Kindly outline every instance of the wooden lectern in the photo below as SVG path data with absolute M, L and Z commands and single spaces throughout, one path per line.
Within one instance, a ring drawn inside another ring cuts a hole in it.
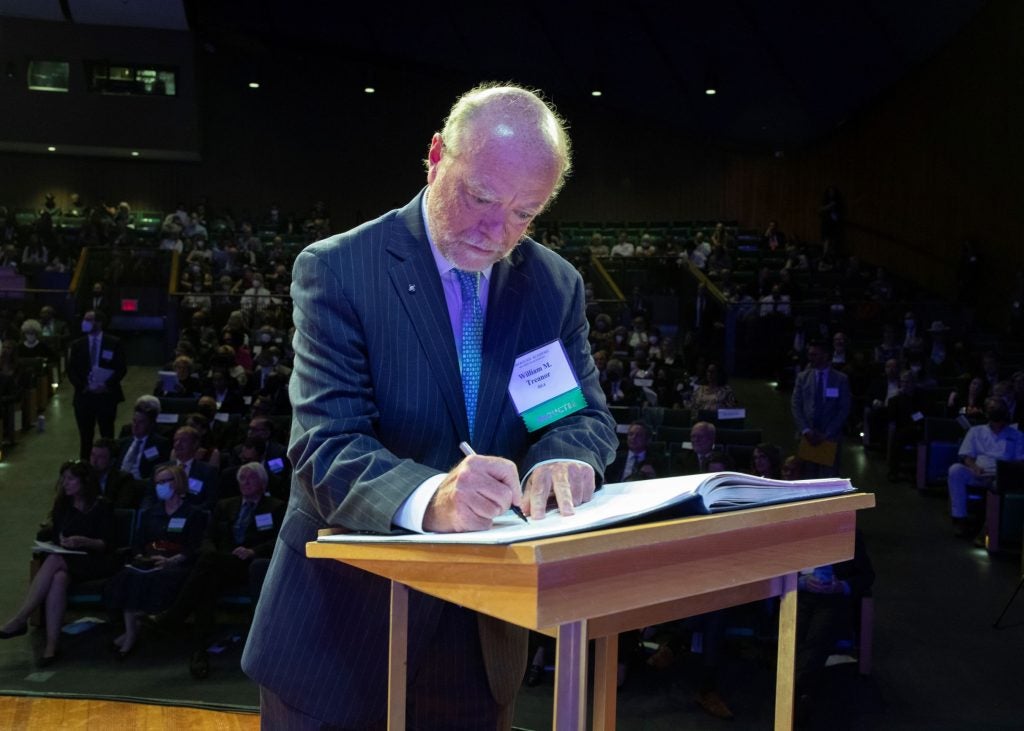
M 781 596 L 775 715 L 775 729 L 789 729 L 792 723 L 797 573 L 803 569 L 853 558 L 856 510 L 875 506 L 872 494 L 853 494 L 503 545 L 312 542 L 306 545 L 308 557 L 336 559 L 392 580 L 391 657 L 389 676 L 389 729 L 404 729 L 406 682 L 405 671 L 407 591 L 411 588 L 557 638 L 554 722 L 555 731 L 586 728 L 587 640 L 596 640 L 593 729 L 614 729 L 616 704 L 617 633 L 774 596 Z

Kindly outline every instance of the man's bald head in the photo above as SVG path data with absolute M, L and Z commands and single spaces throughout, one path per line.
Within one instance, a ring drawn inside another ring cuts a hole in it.
M 525 149 L 534 152 L 538 158 L 548 151 L 558 161 L 560 172 L 552 196 L 552 200 L 561 188 L 571 168 L 571 147 L 564 120 L 535 92 L 518 86 L 487 83 L 466 92 L 455 102 L 440 132 L 447 154 L 453 157 L 476 153 L 489 145 L 514 140 Z

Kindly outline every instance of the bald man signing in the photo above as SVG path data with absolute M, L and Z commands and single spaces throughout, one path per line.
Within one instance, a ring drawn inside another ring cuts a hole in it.
M 295 367 L 290 387 L 294 416 L 288 456 L 294 466 L 292 495 L 243 657 L 243 669 L 261 685 L 261 714 L 265 728 L 376 729 L 385 725 L 389 582 L 339 562 L 306 559 L 305 546 L 324 527 L 383 532 L 401 530 L 445 532 L 482 530 L 513 505 L 534 519 L 542 519 L 550 496 L 563 514 L 590 499 L 614 453 L 616 438 L 588 347 L 583 282 L 569 263 L 524 235 L 527 228 L 557 194 L 571 163 L 565 125 L 539 96 L 519 87 L 486 85 L 462 95 L 429 145 L 426 187 L 407 205 L 353 230 L 307 247 L 296 260 L 293 277 Z M 410 728 L 439 730 L 507 728 L 526 663 L 526 631 L 416 592 L 410 592 L 407 717 Z M 577 382 L 581 398 L 567 415 L 545 424 L 528 423 L 510 394 L 517 358 L 551 351 L 555 368 Z M 480 456 L 463 457 L 458 446 L 465 440 Z

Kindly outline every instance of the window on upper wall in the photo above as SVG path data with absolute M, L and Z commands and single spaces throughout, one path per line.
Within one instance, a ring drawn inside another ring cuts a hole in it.
M 28 88 L 35 91 L 68 92 L 69 88 L 69 62 L 61 61 L 30 61 L 28 65 L 27 80 Z
M 102 61 L 85 62 L 88 91 L 95 93 L 117 95 L 176 96 L 176 87 L 177 69 L 144 64 L 113 63 Z

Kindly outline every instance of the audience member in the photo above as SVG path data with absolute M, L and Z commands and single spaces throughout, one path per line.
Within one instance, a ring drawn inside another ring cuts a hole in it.
M 160 403 L 156 397 L 146 395 L 136 400 L 130 424 L 130 435 L 121 439 L 118 444 L 118 456 L 120 469 L 130 474 L 137 480 L 143 480 L 151 477 L 155 466 L 167 460 L 169 456 L 171 447 L 170 441 L 154 431 L 157 418 L 160 413 Z
M 181 466 L 161 465 L 154 475 L 157 501 L 142 512 L 134 546 L 134 559 L 113 577 L 107 587 L 108 607 L 123 610 L 125 631 L 114 639 L 114 647 L 122 660 L 132 652 L 138 639 L 141 614 L 159 612 L 169 606 L 177 595 L 199 550 L 207 522 L 202 510 L 186 501 L 189 490 L 188 478 Z
M 89 462 L 98 485 L 100 495 L 116 509 L 137 509 L 141 497 L 135 480 L 132 475 L 116 466 L 115 459 L 118 452 L 117 442 L 111 439 L 101 437 L 95 441 L 91 450 Z
M 1013 461 L 1024 460 L 1024 435 L 1014 427 L 1009 425 L 1009 415 L 1005 402 L 995 397 L 985 400 L 985 415 L 988 423 L 971 427 L 963 439 L 958 452 L 961 461 L 950 466 L 948 472 L 948 488 L 955 534 L 960 537 L 971 537 L 978 524 L 969 521 L 968 510 L 968 488 L 972 486 L 986 488 L 992 484 L 996 469 L 996 462 L 1000 460 Z
M 45 642 L 39 666 L 49 666 L 57 657 L 59 636 L 67 603 L 67 593 L 69 584 L 109 576 L 114 568 L 110 556 L 113 537 L 113 514 L 111 505 L 100 498 L 98 485 L 88 464 L 81 462 L 65 462 L 60 468 L 56 494 L 48 525 L 40 530 L 38 539 L 71 551 L 82 551 L 74 554 L 47 552 L 29 587 L 28 594 L 18 611 L 0 630 L 0 639 L 7 639 L 27 633 L 29 618 L 37 608 L 44 607 L 46 623 Z
M 808 704 L 813 703 L 820 689 L 827 658 L 832 653 L 838 641 L 853 633 L 859 602 L 871 589 L 875 576 L 861 531 L 856 530 L 854 556 L 850 561 L 816 567 L 813 571 L 801 573 L 798 582 L 797 623 L 797 642 L 794 680 L 798 711 L 801 716 L 809 712 Z
M 692 418 L 697 419 L 702 413 L 715 412 L 722 408 L 733 408 L 736 404 L 736 397 L 731 387 L 723 383 L 722 374 L 719 367 L 716 363 L 710 363 L 706 366 L 701 382 L 694 389 L 691 406 Z
M 618 482 L 649 479 L 666 476 L 664 456 L 649 450 L 652 434 L 649 426 L 644 421 L 635 421 L 630 424 L 626 436 L 626 449 L 617 451 L 615 459 L 606 471 L 608 481 Z
M 791 400 L 791 409 L 798 433 L 814 454 L 817 461 L 807 465 L 808 476 L 826 477 L 838 474 L 841 441 L 843 429 L 850 411 L 850 392 L 848 379 L 845 374 L 831 367 L 826 346 L 821 340 L 814 340 L 807 347 L 808 366 L 797 377 Z M 821 449 L 826 444 L 829 450 Z
M 124 400 L 121 382 L 127 371 L 125 356 L 120 340 L 104 332 L 106 317 L 102 311 L 88 310 L 83 317 L 82 324 L 83 336 L 71 344 L 67 367 L 68 377 L 75 389 L 74 410 L 80 438 L 79 456 L 84 460 L 88 458 L 97 425 L 101 436 L 113 439 L 117 404 Z
M 762 442 L 755 446 L 751 456 L 750 472 L 754 475 L 771 479 L 781 479 L 781 454 L 779 449 L 776 445 L 766 442 Z
M 239 496 L 220 500 L 215 508 L 195 566 L 190 572 L 177 596 L 167 609 L 157 615 L 150 624 L 159 631 L 169 631 L 180 627 L 191 613 L 195 611 L 197 646 L 190 660 L 190 670 L 194 678 L 205 678 L 209 673 L 209 659 L 205 648 L 213 635 L 215 603 L 226 588 L 249 585 L 249 575 L 253 560 L 257 558 L 269 559 L 284 517 L 286 503 L 267 494 L 268 476 L 262 465 L 252 461 L 238 468 Z
M 691 448 L 681 450 L 677 459 L 676 472 L 680 474 L 693 474 L 709 472 L 708 462 L 715 447 L 716 429 L 713 423 L 701 421 L 696 423 L 691 427 L 690 440 Z

